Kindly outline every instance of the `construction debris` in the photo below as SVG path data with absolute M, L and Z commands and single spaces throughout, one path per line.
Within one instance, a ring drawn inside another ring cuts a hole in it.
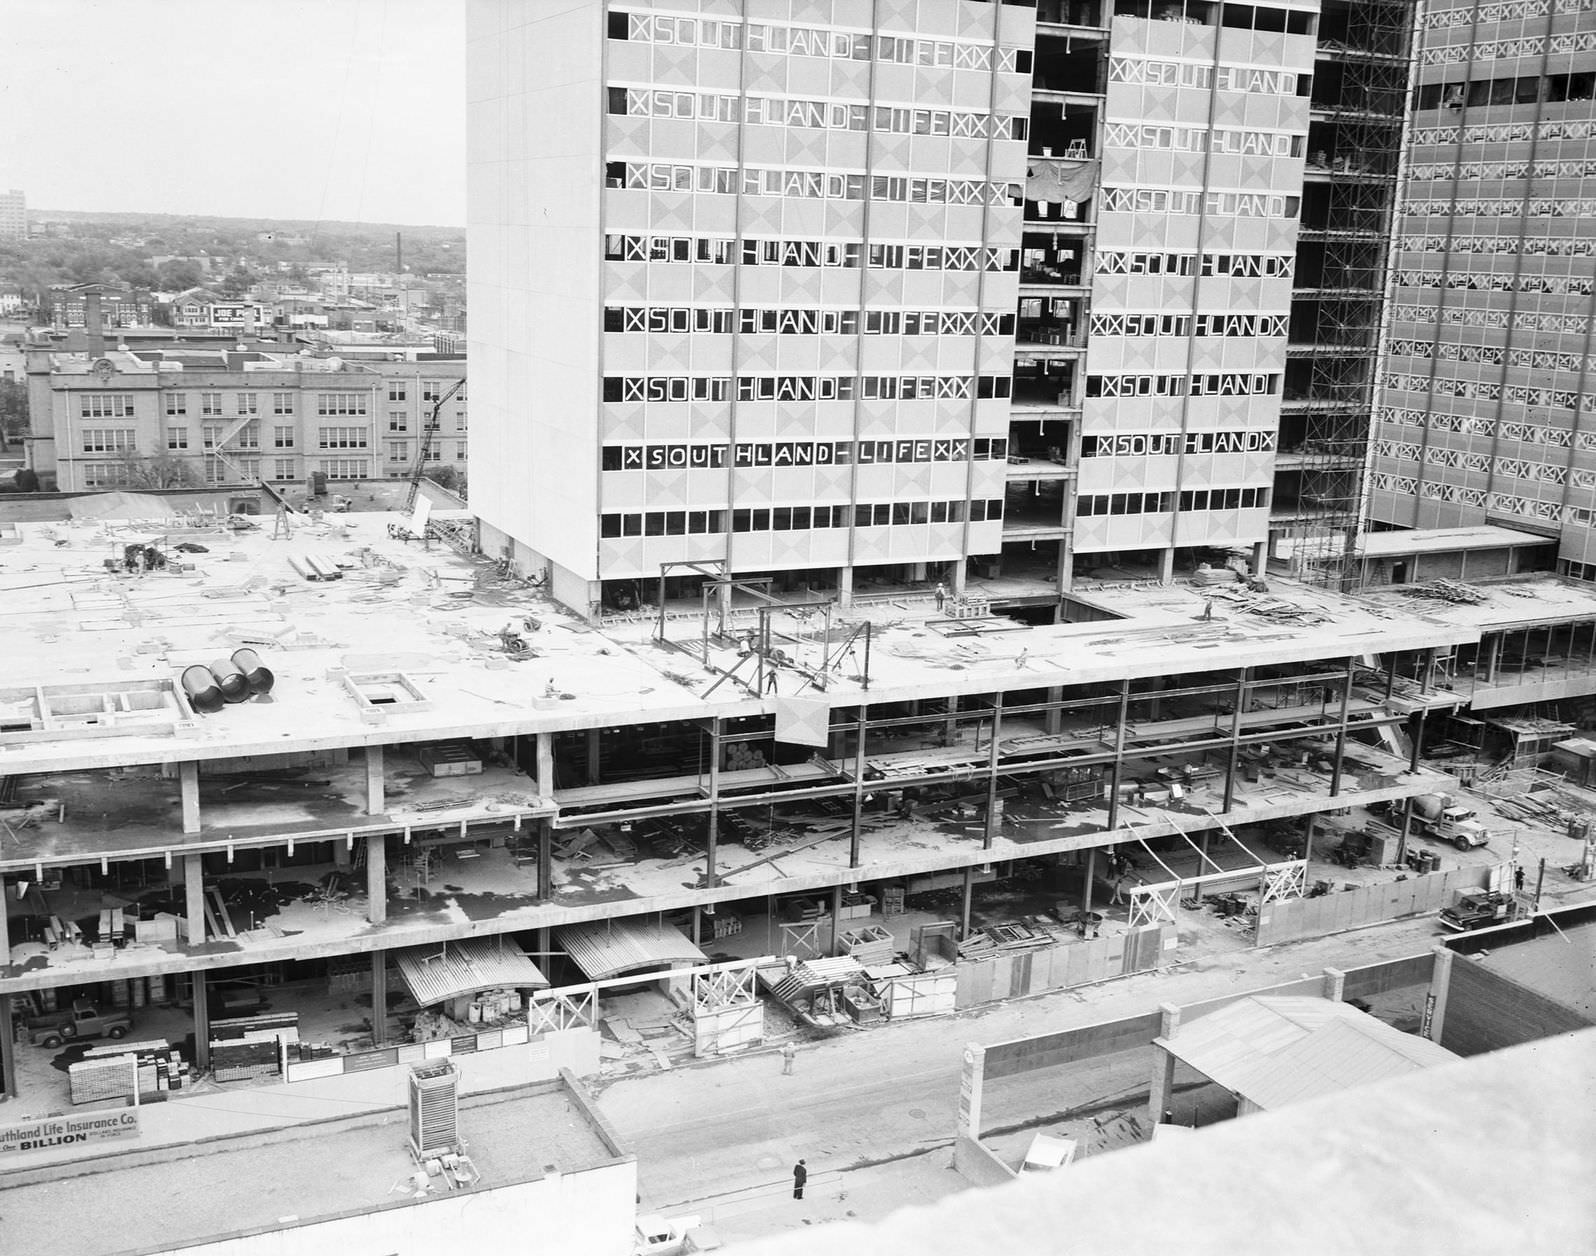
M 1457 604 L 1476 605 L 1485 603 L 1489 596 L 1482 590 L 1474 586 L 1447 579 L 1438 579 L 1422 584 L 1399 586 L 1399 591 L 1407 597 L 1423 598 Z

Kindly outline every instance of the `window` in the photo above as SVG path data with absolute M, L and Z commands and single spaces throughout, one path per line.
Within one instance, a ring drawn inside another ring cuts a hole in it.
M 295 413 L 295 394 L 291 392 L 273 392 L 272 397 L 273 415 L 291 415 Z
M 368 436 L 365 428 L 355 427 L 321 427 L 319 431 L 319 448 L 324 449 L 342 449 L 346 448 L 363 449 L 368 448 Z
M 165 403 L 165 414 L 170 417 L 179 416 L 186 416 L 187 412 L 186 394 L 180 393 L 166 394 Z
M 201 402 L 201 416 L 219 416 L 223 413 L 222 406 L 222 394 L 218 392 L 205 392 L 200 394 Z
M 456 414 L 455 429 L 456 433 L 462 433 L 468 431 L 468 422 L 466 414 L 461 412 Z
M 461 441 L 456 443 L 455 461 L 465 461 L 467 458 L 467 442 Z
M 369 478 L 369 462 L 364 459 L 345 459 L 336 458 L 321 460 L 320 468 L 329 479 L 362 479 Z
M 405 381 L 390 381 L 388 385 L 388 402 L 403 402 L 407 400 L 407 386 Z
M 79 416 L 85 418 L 134 417 L 133 394 L 121 394 L 89 393 L 80 395 Z
M 405 441 L 389 442 L 388 455 L 390 462 L 401 463 L 407 462 L 409 458 L 409 443 Z
M 258 394 L 251 392 L 249 393 L 237 393 L 236 398 L 236 413 L 241 416 L 248 416 L 258 415 L 259 409 Z
M 187 427 L 167 427 L 166 432 L 166 442 L 168 450 L 186 450 L 189 446 L 189 436 Z
M 236 443 L 238 448 L 251 450 L 260 448 L 261 429 L 257 420 L 245 424 L 238 434 Z
M 106 487 L 128 484 L 131 480 L 131 468 L 122 463 L 91 463 L 80 464 L 81 475 L 84 486 L 89 488 Z
M 317 411 L 319 416 L 363 416 L 367 414 L 367 400 L 365 395 L 360 393 L 318 393 L 317 398 Z
M 273 479 L 280 481 L 291 480 L 297 478 L 296 465 L 295 460 L 291 458 L 274 460 L 273 467 Z
M 202 444 L 204 449 L 209 450 L 215 447 L 220 440 L 225 427 L 221 424 L 202 424 Z
M 136 448 L 135 435 L 132 428 L 91 428 L 83 430 L 83 452 L 92 453 L 102 452 L 131 451 Z
M 280 449 L 294 448 L 296 443 L 296 435 L 294 426 L 275 426 L 273 430 L 274 436 L 274 447 Z
M 404 411 L 388 411 L 388 430 L 393 433 L 403 433 L 408 432 L 408 413 Z
M 439 401 L 446 389 L 442 381 L 431 380 L 422 382 L 422 403 L 435 403 Z

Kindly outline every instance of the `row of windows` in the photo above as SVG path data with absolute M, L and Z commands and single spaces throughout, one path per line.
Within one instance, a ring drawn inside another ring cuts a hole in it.
M 1178 509 L 1183 512 L 1251 509 L 1269 506 L 1270 495 L 1268 487 L 1193 490 L 1180 492 L 1136 492 L 1081 496 L 1078 500 L 1077 515 L 1083 517 L 1167 513 Z
M 830 401 L 910 399 L 956 399 L 1009 397 L 1011 388 L 1010 376 L 930 376 L 841 376 L 682 376 L 604 377 L 602 399 L 607 402 L 724 402 L 732 399 L 734 382 L 736 401 Z
M 840 308 L 836 309 L 802 308 L 660 307 L 605 307 L 604 328 L 605 332 L 669 334 L 705 333 L 710 334 L 857 335 L 939 335 L 943 336 L 1012 335 L 1015 327 L 1015 314 L 956 311 Z
M 1484 255 L 1570 256 L 1581 257 L 1596 255 L 1596 237 L 1519 237 L 1515 235 L 1493 236 L 1444 235 L 1401 236 L 1398 247 L 1407 251 L 1433 253 Z
M 787 467 L 893 463 L 957 462 L 1006 459 L 1008 442 L 1003 438 L 922 438 L 890 440 L 863 440 L 856 442 L 762 442 L 670 444 L 615 444 L 602 447 L 602 470 L 722 469 L 729 464 L 736 467 Z
M 97 418 L 130 417 L 134 416 L 134 403 L 132 394 L 116 393 L 84 393 L 79 395 L 79 417 L 84 418 Z
M 1497 381 L 1481 381 L 1440 378 L 1428 379 L 1422 376 L 1388 373 L 1380 380 L 1383 387 L 1432 395 L 1491 401 L 1502 400 L 1515 404 L 1558 409 L 1579 410 L 1582 396 L 1577 390 L 1538 388 L 1519 385 L 1505 385 Z
M 83 452 L 114 452 L 122 450 L 131 450 L 136 448 L 135 434 L 132 428 L 89 428 L 82 431 L 82 444 Z
M 867 248 L 856 242 L 771 239 L 735 239 L 727 237 L 634 235 L 607 234 L 605 260 L 616 261 L 858 268 L 862 258 L 871 268 L 999 272 L 1019 269 L 1018 250 L 974 246 L 871 243 Z
M 1082 436 L 1082 458 L 1192 455 L 1218 453 L 1271 452 L 1277 447 L 1276 432 L 1230 430 L 1193 432 L 1122 433 Z
M 1578 118 L 1537 122 L 1508 122 L 1461 126 L 1457 124 L 1414 128 L 1411 143 L 1415 146 L 1464 144 L 1509 143 L 1536 140 L 1588 139 L 1596 132 L 1596 121 Z
M 318 441 L 320 449 L 343 449 L 348 448 L 363 449 L 368 447 L 369 439 L 367 430 L 363 427 L 323 427 L 318 430 Z
M 1172 374 L 1147 374 L 1114 376 L 1090 375 L 1086 376 L 1086 394 L 1087 398 L 1274 395 L 1278 392 L 1281 378 L 1277 373 L 1228 373 Z
M 1486 25 L 1504 21 L 1546 16 L 1551 13 L 1573 14 L 1587 11 L 1590 7 L 1590 0 L 1503 0 L 1499 3 L 1489 3 L 1476 6 L 1462 5 L 1451 8 L 1439 8 L 1425 14 L 1418 22 L 1418 30 L 1457 28 L 1474 24 Z
M 1533 162 L 1523 159 L 1508 161 L 1491 161 L 1416 163 L 1409 167 L 1409 178 L 1415 181 L 1455 180 L 1581 179 L 1596 175 L 1596 159 L 1574 160 L 1542 160 Z
M 613 86 L 607 88 L 608 113 L 617 116 L 716 122 L 861 132 L 868 131 L 962 138 L 1026 140 L 1029 116 L 832 101 Z
M 1596 32 L 1574 31 L 1552 34 L 1549 38 L 1532 36 L 1518 39 L 1476 40 L 1467 43 L 1428 47 L 1422 51 L 1418 62 L 1424 66 L 1449 65 L 1472 61 L 1476 63 L 1563 54 L 1584 53 L 1596 50 Z M 1548 95 L 1549 100 L 1590 99 L 1590 75 L 1552 75 L 1548 78 L 1585 79 L 1582 95 Z M 1470 99 L 1468 103 L 1515 103 L 1511 98 L 1506 100 L 1477 101 Z
M 1311 94 L 1311 76 L 1288 71 L 1241 66 L 1214 66 L 1208 62 L 1162 60 L 1142 57 L 1112 56 L 1109 61 L 1109 82 L 1160 87 L 1186 87 L 1271 95 L 1305 97 Z
M 1444 274 L 1438 271 L 1401 269 L 1395 273 L 1395 283 L 1407 287 L 1454 290 L 1589 295 L 1596 289 L 1596 281 L 1588 276 L 1559 276 L 1514 274 L 1489 272 L 1453 271 Z
M 1451 201 L 1446 199 L 1409 200 L 1402 203 L 1401 212 L 1406 216 L 1452 216 L 1457 218 L 1524 217 L 1565 217 L 1587 219 L 1596 214 L 1596 198 L 1533 198 L 1527 201 L 1513 198 L 1482 198 Z
M 1104 145 L 1117 148 L 1249 156 L 1300 157 L 1304 152 L 1306 135 L 1281 132 L 1143 123 L 1107 123 L 1104 134 Z
M 1289 317 L 1285 314 L 1241 314 L 1207 313 L 1194 315 L 1149 313 L 1100 313 L 1090 316 L 1090 334 L 1094 336 L 1207 337 L 1251 338 L 1262 337 L 1286 337 Z
M 1511 328 L 1522 331 L 1541 331 L 1582 335 L 1587 331 L 1589 320 L 1584 314 L 1520 312 L 1510 314 L 1508 310 L 1451 306 L 1439 309 L 1429 305 L 1401 304 L 1392 306 L 1393 318 L 1398 321 L 1415 322 L 1432 325 L 1438 321 L 1444 324 L 1499 329 Z
M 367 414 L 368 399 L 364 393 L 318 393 L 317 398 L 317 415 L 322 416 L 363 416 Z
M 1270 278 L 1291 278 L 1293 259 L 1290 255 L 1103 251 L 1097 254 L 1096 272 L 1107 275 L 1141 275 L 1164 274 L 1179 276 Z
M 1447 341 L 1397 339 L 1389 342 L 1389 351 L 1392 355 L 1491 365 L 1507 365 L 1537 370 L 1596 371 L 1596 355 L 1584 355 L 1543 350 L 1508 350 L 1502 346 L 1460 344 Z
M 1101 205 L 1104 211 L 1126 213 L 1209 215 L 1219 218 L 1251 217 L 1298 218 L 1301 197 L 1266 192 L 1210 191 L 1176 188 L 1126 187 L 1104 187 Z
M 872 175 L 811 170 L 724 167 L 658 162 L 614 161 L 606 163 L 606 186 L 615 189 L 785 197 L 830 200 L 876 200 L 925 204 L 1015 206 L 1021 204 L 1019 184 L 908 175 Z
M 1536 422 L 1510 421 L 1498 423 L 1494 418 L 1463 415 L 1451 415 L 1400 407 L 1381 407 L 1374 416 L 1381 424 L 1416 428 L 1442 432 L 1493 437 L 1528 444 L 1543 444 L 1556 448 L 1576 446 L 1582 450 L 1596 450 L 1596 430 L 1575 433 L 1569 429 Z
M 1596 82 L 1596 73 L 1585 72 L 1569 74 L 1510 76 L 1466 82 L 1420 84 L 1416 91 L 1415 108 L 1421 110 L 1535 103 L 1541 101 L 1553 103 L 1591 99 Z M 1475 56 L 1475 45 L 1461 46 L 1459 51 L 1468 56 Z
M 729 516 L 731 533 L 836 529 L 995 521 L 1003 519 L 1002 499 L 968 501 L 894 502 L 723 510 L 608 513 L 601 516 L 601 536 L 606 538 L 725 533 Z
M 618 11 L 608 14 L 607 32 L 609 39 L 690 47 L 735 50 L 745 47 L 751 52 L 859 61 L 880 60 L 888 63 L 933 68 L 991 70 L 993 49 L 989 44 L 841 31 L 832 28 L 777 25 L 753 22 Z M 998 48 L 997 69 L 1008 72 L 1030 73 L 1032 58 L 1030 49 Z

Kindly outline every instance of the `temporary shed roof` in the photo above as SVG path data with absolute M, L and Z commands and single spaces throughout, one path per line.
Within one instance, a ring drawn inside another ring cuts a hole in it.
M 394 954 L 402 980 L 419 1006 L 425 1007 L 487 989 L 547 987 L 549 982 L 531 959 L 512 942 L 505 939 L 475 938 L 399 950 Z
M 628 973 L 661 970 L 680 964 L 707 963 L 707 956 L 679 930 L 670 926 L 620 920 L 561 926 L 556 932 L 559 944 L 588 978 L 596 981 Z
M 1171 1054 L 1231 1092 L 1265 1110 L 1449 1062 L 1458 1057 L 1433 1042 L 1403 1033 L 1347 1004 L 1313 997 L 1252 998 L 1241 1000 L 1182 1027 L 1173 1037 L 1154 1040 Z

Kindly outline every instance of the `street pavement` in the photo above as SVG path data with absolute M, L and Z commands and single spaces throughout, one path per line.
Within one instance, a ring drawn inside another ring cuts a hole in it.
M 875 1219 L 907 1204 L 932 1202 L 967 1186 L 950 1166 L 964 1044 L 1031 1036 L 1154 1011 L 1161 1002 L 1191 1003 L 1317 975 L 1326 967 L 1349 968 L 1426 953 L 1441 937 L 1432 916 L 1329 937 L 1193 960 L 1165 971 L 999 1004 L 951 1017 L 901 1022 L 802 1045 L 790 1077 L 774 1050 L 598 1084 L 600 1108 L 638 1159 L 643 1210 L 698 1214 L 727 1242 L 844 1218 Z M 985 1127 L 1041 1123 L 1074 1106 L 1116 1100 L 1138 1103 L 1148 1078 L 1127 1073 L 1119 1056 L 1030 1077 L 1030 1083 L 992 1087 L 983 1110 Z M 791 1199 L 791 1166 L 802 1156 L 811 1174 L 804 1201 Z

